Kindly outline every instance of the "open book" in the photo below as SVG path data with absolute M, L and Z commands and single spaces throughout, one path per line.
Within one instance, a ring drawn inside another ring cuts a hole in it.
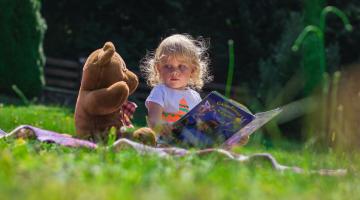
M 281 112 L 280 108 L 265 112 L 253 114 L 244 106 L 233 100 L 228 99 L 217 92 L 213 91 L 191 110 L 183 116 L 183 117 L 173 124 L 173 129 L 172 134 L 161 139 L 168 144 L 185 147 L 199 147 L 201 148 L 216 147 L 222 146 L 224 148 L 230 147 L 240 141 L 242 137 L 249 136 L 262 126 Z

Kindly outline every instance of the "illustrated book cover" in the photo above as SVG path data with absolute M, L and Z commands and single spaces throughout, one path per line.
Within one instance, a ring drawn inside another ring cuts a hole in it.
M 214 91 L 209 94 L 198 104 L 181 118 L 173 124 L 173 129 L 172 134 L 161 139 L 168 144 L 184 147 L 196 147 L 205 148 L 222 146 L 224 148 L 230 147 L 240 141 L 242 137 L 250 135 L 281 112 L 280 108 L 265 112 L 253 114 L 243 105 L 233 100 L 227 98 L 215 91 Z

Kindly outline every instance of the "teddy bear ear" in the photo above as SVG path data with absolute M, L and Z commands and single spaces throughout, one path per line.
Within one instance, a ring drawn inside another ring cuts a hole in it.
M 111 59 L 115 52 L 115 47 L 112 42 L 106 42 L 102 49 L 101 50 L 98 56 L 98 58 L 96 64 L 101 65 L 99 66 L 107 64 Z

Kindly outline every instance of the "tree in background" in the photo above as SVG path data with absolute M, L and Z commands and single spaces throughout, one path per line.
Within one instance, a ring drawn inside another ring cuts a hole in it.
M 26 96 L 31 97 L 39 94 L 44 84 L 43 69 L 45 59 L 42 46 L 44 35 L 46 28 L 46 24 L 40 13 L 40 0 L 1 0 L 0 5 L 1 10 L 0 15 L 0 91 L 8 93 L 12 93 L 12 85 L 16 85 Z

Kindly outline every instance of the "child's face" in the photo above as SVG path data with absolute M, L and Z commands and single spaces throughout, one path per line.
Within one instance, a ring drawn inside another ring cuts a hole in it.
M 191 77 L 194 71 L 194 67 L 186 60 L 181 58 L 174 57 L 170 57 L 168 58 L 163 60 L 157 67 L 160 74 L 160 77 L 163 83 L 168 87 L 175 89 L 184 89 L 187 87 Z

